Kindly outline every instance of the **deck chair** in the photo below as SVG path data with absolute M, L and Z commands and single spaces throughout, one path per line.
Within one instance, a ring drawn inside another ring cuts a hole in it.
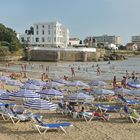
M 95 111 L 91 112 L 83 112 L 82 115 L 86 122 L 88 122 L 92 121 L 93 118 L 97 118 L 102 119 L 105 121 L 109 120 L 110 118 L 110 114 L 104 113 L 103 114 Z
M 105 113 L 108 112 L 119 112 L 119 111 L 121 107 L 120 106 L 112 105 L 96 104 L 96 106 L 95 104 L 96 110 L 100 110 L 100 111 Z
M 140 121 L 140 114 L 137 113 L 135 109 L 134 108 L 129 116 L 131 122 L 134 123 L 139 123 Z
M 36 123 L 34 123 L 35 127 L 38 131 L 40 134 L 45 133 L 49 130 L 56 129 L 57 130 L 61 129 L 64 133 L 66 133 L 66 129 L 65 131 L 64 127 L 74 126 L 72 124 L 67 122 L 61 123 L 48 123 L 50 124 L 46 123 L 42 122 L 42 121 L 35 117 Z

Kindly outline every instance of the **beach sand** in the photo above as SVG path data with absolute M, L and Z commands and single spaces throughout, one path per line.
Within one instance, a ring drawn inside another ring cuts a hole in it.
M 52 130 L 40 135 L 36 129 L 34 127 L 33 122 L 20 122 L 17 124 L 13 124 L 10 120 L 4 121 L 1 117 L 0 122 L 0 126 L 1 124 L 0 131 L 0 140 L 139 140 L 140 138 L 140 132 L 139 134 L 140 128 L 140 124 L 134 124 L 130 122 L 125 118 L 121 118 L 119 114 L 120 113 L 111 113 L 111 119 L 107 122 L 95 118 L 94 120 L 89 123 L 90 122 L 87 122 L 83 119 L 77 120 L 79 119 L 73 120 L 71 117 L 67 116 L 54 112 L 39 112 L 37 111 L 35 112 L 43 115 L 43 120 L 46 122 L 50 123 L 54 123 L 59 121 L 66 122 L 70 122 L 75 126 L 66 128 L 67 134 L 63 133 L 62 131 L 58 131 Z M 69 78 L 72 80 L 78 80 L 81 78 Z
M 74 126 L 75 127 L 70 127 L 66 129 L 67 133 L 68 134 L 66 134 L 61 131 L 49 131 L 45 133 L 40 135 L 34 128 L 32 122 L 21 122 L 17 124 L 13 124 L 9 121 L 3 121 L 1 118 L 0 123 L 1 124 L 0 131 L 0 140 L 139 140 L 140 138 L 140 132 L 139 134 L 140 129 L 140 125 L 138 124 L 133 124 L 129 122 L 125 119 L 120 118 L 119 114 L 117 113 L 111 113 L 111 118 L 109 122 L 103 122 L 105 121 L 95 119 L 89 123 L 90 122 L 86 122 L 83 120 L 74 120 L 71 118 L 67 116 L 63 116 L 62 114 L 52 113 L 41 113 L 44 117 L 44 121 L 52 123 L 53 122 L 60 121 L 65 122 L 63 121 L 71 122 Z

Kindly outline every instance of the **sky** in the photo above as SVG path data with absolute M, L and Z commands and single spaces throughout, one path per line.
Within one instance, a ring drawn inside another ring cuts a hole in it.
M 131 36 L 136 35 L 140 35 L 140 0 L 0 0 L 0 23 L 12 28 L 19 33 L 24 33 L 25 30 L 30 28 L 34 23 L 38 22 L 57 21 L 69 28 L 70 32 L 70 37 L 77 37 L 83 39 L 88 36 L 98 36 L 106 34 L 111 35 L 121 36 L 122 40 L 122 44 L 124 44 L 131 41 Z

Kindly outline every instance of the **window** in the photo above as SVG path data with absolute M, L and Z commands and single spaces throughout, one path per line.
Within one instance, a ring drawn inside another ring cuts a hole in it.
M 48 35 L 50 35 L 50 30 L 48 30 Z
M 50 25 L 48 25 L 48 29 L 50 29 Z
M 54 37 L 54 42 L 56 42 L 56 37 Z
M 44 28 L 44 25 L 42 25 L 42 28 Z
M 39 42 L 39 38 L 36 38 L 36 42 Z
M 36 35 L 38 35 L 38 31 L 36 31 Z
M 24 42 L 25 41 L 23 36 L 21 39 L 21 42 Z
M 42 42 L 45 42 L 45 38 L 43 36 L 42 38 Z
M 54 34 L 56 34 L 56 30 L 54 30 Z
M 42 30 L 42 35 L 44 35 L 44 30 Z
M 51 42 L 51 38 L 49 36 L 47 39 L 47 42 Z
M 36 25 L 36 29 L 38 29 L 38 25 Z

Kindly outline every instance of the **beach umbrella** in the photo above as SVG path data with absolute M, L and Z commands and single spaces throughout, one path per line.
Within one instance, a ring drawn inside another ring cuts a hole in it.
M 93 101 L 94 100 L 93 96 L 88 95 L 81 92 L 79 93 L 74 93 L 64 97 L 64 101 L 65 99 L 68 100 L 72 100 L 79 101 L 77 100 L 81 101 L 79 100 L 89 101 L 87 100 Z
M 42 87 L 40 86 L 33 85 L 33 84 L 26 83 L 20 88 L 30 90 L 40 91 Z
M 137 89 L 140 88 L 140 84 L 139 84 L 136 82 L 129 82 L 126 84 L 130 87 L 135 88 Z
M 48 89 L 40 91 L 39 94 L 49 95 L 56 96 L 63 96 L 63 93 L 58 90 L 52 89 L 53 88 L 49 89 Z
M 0 95 L 4 93 L 6 93 L 8 92 L 4 89 L 0 89 Z
M 130 94 L 138 96 L 140 96 L 140 90 L 130 90 L 129 93 Z
M 10 78 L 6 76 L 0 76 L 0 80 L 4 82 L 5 82 L 9 80 L 10 80 Z
M 56 82 L 67 85 L 68 83 L 69 85 L 70 81 L 67 81 L 63 79 L 55 79 L 52 81 Z
M 10 93 L 4 93 L 0 95 L 0 100 L 5 100 L 12 101 L 16 101 L 10 97 Z
M 34 79 L 32 80 L 28 80 L 26 83 L 32 84 L 38 86 L 45 86 L 46 82 L 41 81 L 41 80 Z
M 114 95 L 116 93 L 112 90 L 102 89 L 94 89 L 93 92 L 93 94 L 100 95 Z
M 24 85 L 18 80 L 10 80 L 6 81 L 7 86 L 8 85 L 15 86 L 20 86 L 20 87 Z
M 44 86 L 51 87 L 59 87 L 64 86 L 64 84 L 52 81 L 46 82 L 46 85 Z
M 106 82 L 98 80 L 93 80 L 87 84 L 90 86 L 106 86 L 108 84 Z
M 39 100 L 32 100 L 28 101 L 23 104 L 25 108 L 28 108 L 38 110 L 53 110 L 57 109 L 58 106 L 57 105 L 50 102 L 42 99 L 37 99 Z
M 34 91 L 23 89 L 22 89 L 17 92 L 11 93 L 10 96 L 13 97 L 23 99 L 23 98 L 26 99 L 40 99 L 40 95 L 34 92 Z
M 129 94 L 130 92 L 130 90 L 128 89 L 126 89 L 122 87 L 120 88 L 115 88 L 114 92 L 116 93 L 114 94 Z
M 81 81 L 75 81 L 73 82 L 72 82 L 66 85 L 72 86 L 76 86 L 87 87 L 88 88 L 90 86 Z

